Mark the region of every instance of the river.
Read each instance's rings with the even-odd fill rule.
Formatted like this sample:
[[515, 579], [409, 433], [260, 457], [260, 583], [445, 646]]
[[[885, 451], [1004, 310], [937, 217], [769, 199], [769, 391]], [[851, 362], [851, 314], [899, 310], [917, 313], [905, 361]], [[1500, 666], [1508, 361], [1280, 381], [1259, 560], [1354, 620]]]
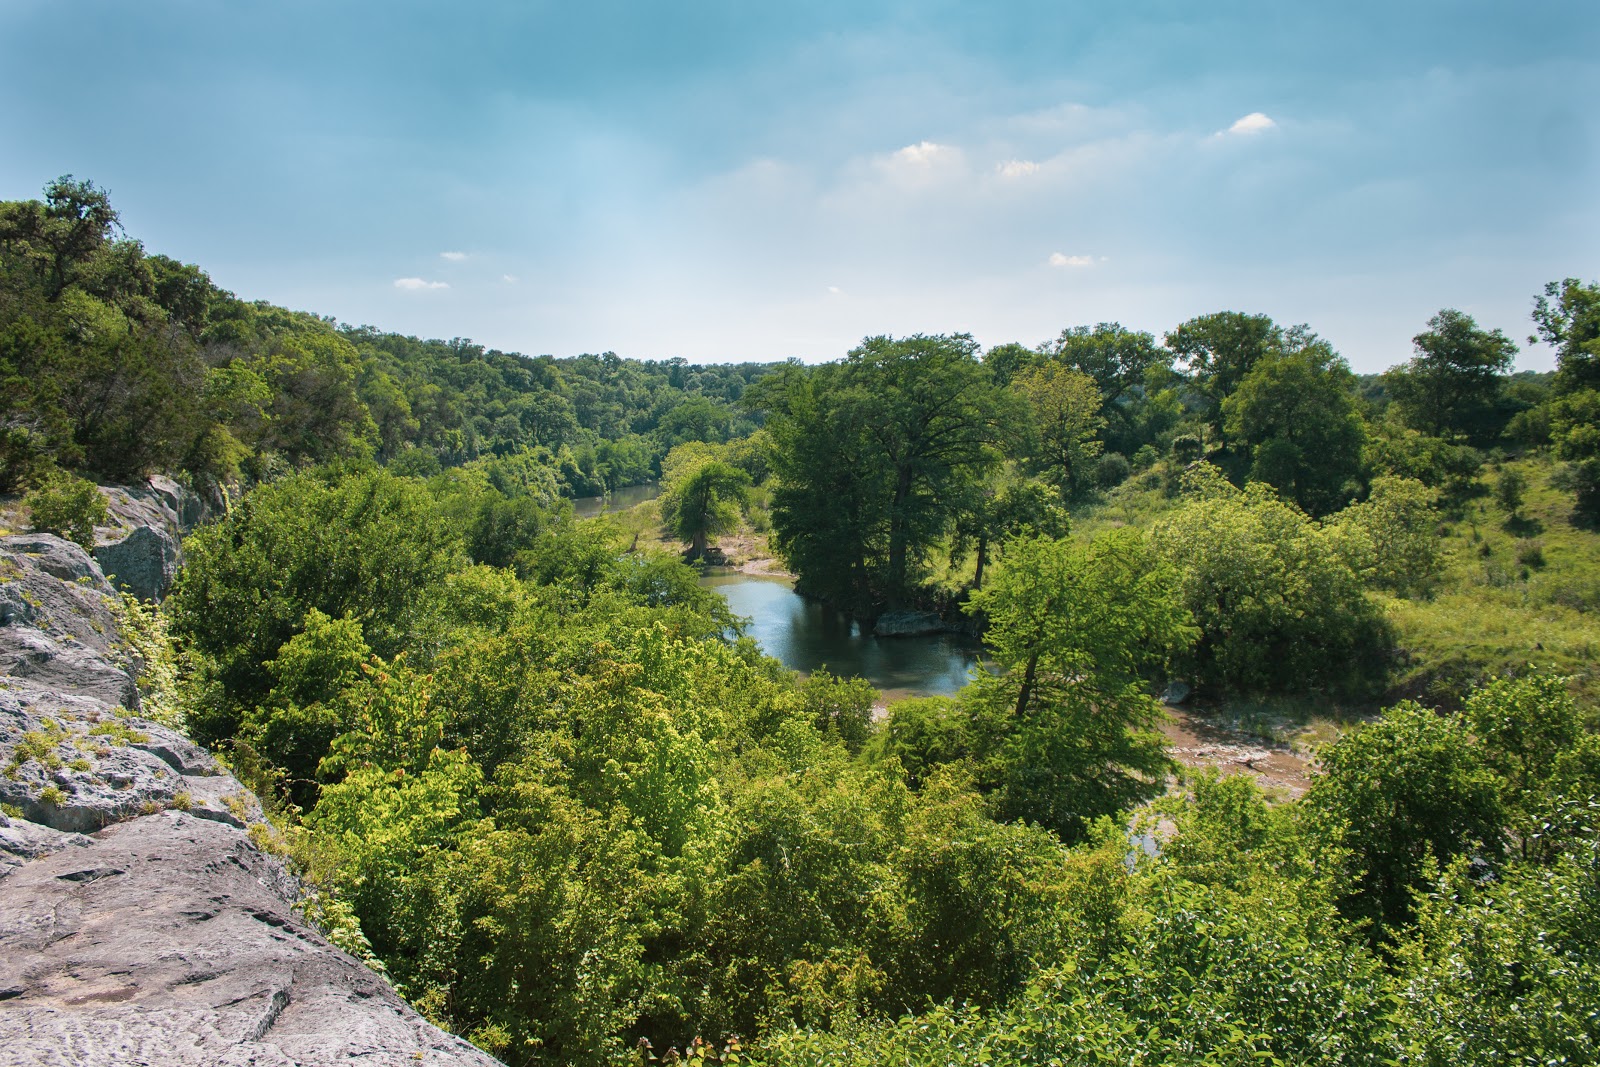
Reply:
[[660, 495], [661, 489], [659, 483], [651, 483], [620, 488], [607, 495], [576, 498], [572, 500], [574, 517], [580, 519], [590, 519], [630, 508], [637, 504], [654, 499]]
[[767, 653], [797, 671], [808, 673], [824, 667], [836, 675], [864, 678], [891, 700], [909, 696], [948, 695], [963, 687], [980, 661], [976, 643], [957, 635], [940, 634], [917, 637], [879, 638], [861, 635], [860, 627], [835, 610], [795, 594], [789, 579], [712, 571], [699, 583], [722, 594], [735, 614], [750, 619], [746, 632]]

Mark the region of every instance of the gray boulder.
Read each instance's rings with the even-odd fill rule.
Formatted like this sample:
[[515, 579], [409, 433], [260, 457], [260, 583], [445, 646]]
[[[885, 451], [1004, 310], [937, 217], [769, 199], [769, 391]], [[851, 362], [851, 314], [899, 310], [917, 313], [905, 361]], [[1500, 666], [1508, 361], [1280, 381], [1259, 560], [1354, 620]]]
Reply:
[[329, 943], [294, 912], [298, 887], [279, 862], [258, 850], [243, 832], [178, 811], [123, 822], [98, 834], [85, 846], [64, 848], [11, 871], [0, 885], [0, 1065], [241, 1065], [408, 1064], [493, 1066], [492, 1058], [429, 1024], [401, 1001], [381, 978]]
[[120, 540], [97, 546], [93, 554], [101, 570], [116, 587], [142, 600], [159, 601], [165, 597], [177, 575], [181, 564], [181, 550], [173, 535], [158, 526], [145, 525], [136, 527]]
[[241, 828], [264, 819], [257, 799], [202, 750], [170, 728], [133, 716], [95, 698], [42, 689], [15, 678], [5, 680], [0, 696], [0, 801], [12, 805], [25, 819], [62, 832], [92, 832], [124, 819], [172, 808]]
[[1161, 696], [1161, 702], [1170, 705], [1178, 705], [1184, 703], [1190, 696], [1191, 690], [1188, 684], [1177, 680], [1171, 680], [1166, 686]]

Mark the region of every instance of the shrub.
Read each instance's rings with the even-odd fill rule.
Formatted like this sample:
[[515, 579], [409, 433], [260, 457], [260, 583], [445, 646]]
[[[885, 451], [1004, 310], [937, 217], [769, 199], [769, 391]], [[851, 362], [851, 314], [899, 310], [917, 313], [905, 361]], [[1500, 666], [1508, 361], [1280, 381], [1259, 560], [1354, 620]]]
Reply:
[[92, 482], [71, 475], [64, 474], [25, 495], [24, 504], [29, 509], [32, 530], [60, 535], [90, 551], [94, 546], [94, 527], [105, 523], [109, 516], [105, 498]]
[[1187, 433], [1176, 436], [1171, 443], [1171, 454], [1176, 461], [1183, 464], [1188, 464], [1200, 458], [1204, 450], [1203, 442], [1199, 437], [1193, 434]]
[[1094, 471], [1094, 480], [1101, 489], [1109, 489], [1119, 485], [1130, 476], [1131, 466], [1127, 458], [1120, 453], [1112, 452], [1101, 456], [1097, 462]]
[[1525, 567], [1533, 569], [1540, 569], [1544, 567], [1546, 562], [1542, 549], [1542, 542], [1535, 540], [1525, 540], [1519, 542], [1516, 557], [1519, 564]]

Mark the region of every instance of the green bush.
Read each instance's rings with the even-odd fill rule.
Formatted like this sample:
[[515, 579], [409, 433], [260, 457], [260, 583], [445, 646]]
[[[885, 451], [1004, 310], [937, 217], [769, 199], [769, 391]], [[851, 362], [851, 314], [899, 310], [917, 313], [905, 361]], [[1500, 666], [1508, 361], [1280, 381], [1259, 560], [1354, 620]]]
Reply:
[[24, 504], [29, 509], [32, 530], [59, 535], [91, 551], [94, 546], [94, 526], [106, 523], [109, 516], [106, 499], [92, 482], [71, 475], [63, 474], [25, 495]]

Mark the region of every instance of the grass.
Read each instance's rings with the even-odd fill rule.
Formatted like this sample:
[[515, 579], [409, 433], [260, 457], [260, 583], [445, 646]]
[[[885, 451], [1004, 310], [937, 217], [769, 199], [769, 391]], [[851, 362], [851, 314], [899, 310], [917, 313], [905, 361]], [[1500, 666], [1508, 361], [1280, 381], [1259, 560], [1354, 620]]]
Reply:
[[[1522, 505], [1513, 515], [1487, 495], [1467, 502], [1446, 526], [1444, 572], [1428, 599], [1386, 600], [1386, 609], [1397, 630], [1400, 653], [1396, 690], [1427, 702], [1455, 705], [1471, 686], [1500, 675], [1532, 669], [1551, 670], [1571, 677], [1574, 696], [1592, 712], [1600, 708], [1600, 534], [1575, 527], [1571, 522], [1572, 496], [1550, 485], [1556, 466], [1544, 459], [1523, 459], [1502, 464], [1522, 474], [1527, 484]], [[1492, 481], [1497, 471], [1485, 468], [1485, 481]]]

